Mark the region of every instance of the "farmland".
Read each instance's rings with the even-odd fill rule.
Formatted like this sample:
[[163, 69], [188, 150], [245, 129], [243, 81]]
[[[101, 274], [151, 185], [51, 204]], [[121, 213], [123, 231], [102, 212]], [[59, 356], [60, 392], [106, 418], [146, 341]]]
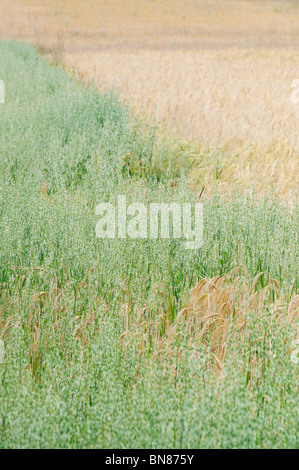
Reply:
[[298, 174], [299, 122], [298, 108], [290, 104], [291, 83], [298, 74], [299, 1], [187, 0], [182, 8], [180, 0], [141, 0], [86, 1], [83, 8], [80, 0], [50, 0], [44, 3], [33, 0], [2, 0], [0, 8], [1, 24], [0, 37], [29, 41], [54, 61], [62, 63], [68, 70], [87, 82], [95, 84], [101, 91], [112, 87], [125, 99], [130, 99], [130, 107], [138, 113], [143, 112], [169, 130], [174, 130], [181, 141], [201, 143], [201, 147], [190, 151], [196, 163], [201, 164], [203, 150], [208, 152], [208, 165], [204, 172], [196, 170], [191, 176], [196, 185], [199, 173], [201, 181], [207, 176], [206, 184], [211, 183], [210, 169], [216, 163], [223, 168], [221, 182], [222, 190], [231, 190], [231, 181], [242, 189], [253, 186], [262, 193], [271, 188], [287, 201], [295, 196], [294, 174]]
[[[3, 18], [0, 47], [0, 77], [6, 85], [5, 104], [0, 104], [0, 404], [0, 448], [289, 448], [298, 446], [298, 383], [299, 247], [298, 164], [298, 114], [290, 99], [290, 84], [298, 70], [298, 2], [224, 2], [187, 2], [183, 13], [178, 2], [129, 2], [125, 11], [121, 2], [87, 2], [84, 12], [79, 15], [79, 1], [4, 1], [0, 8]], [[95, 234], [98, 202], [117, 203], [117, 196], [126, 194], [128, 202], [204, 202], [204, 244], [196, 250], [186, 250], [183, 239], [98, 239]], [[196, 113], [206, 105], [205, 118]], [[100, 5], [101, 15], [94, 15]]]

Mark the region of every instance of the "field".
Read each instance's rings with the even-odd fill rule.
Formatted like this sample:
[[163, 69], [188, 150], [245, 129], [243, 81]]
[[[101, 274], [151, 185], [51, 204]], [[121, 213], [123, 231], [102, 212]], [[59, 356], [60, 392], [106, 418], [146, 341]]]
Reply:
[[[121, 2], [86, 2], [82, 13], [79, 1], [2, 1], [1, 5], [0, 78], [6, 85], [5, 103], [0, 110], [0, 448], [298, 448], [298, 330], [299, 302], [298, 107], [290, 102], [291, 82], [298, 77], [298, 2], [187, 1], [183, 11], [178, 1]], [[99, 239], [95, 235], [97, 205], [102, 201], [116, 203], [118, 195], [126, 195], [129, 202], [197, 202], [199, 197], [204, 204], [204, 244], [197, 250], [185, 250], [184, 239]]]
[[[201, 148], [191, 149], [196, 163], [202, 164], [202, 150], [209, 150], [208, 165], [211, 169], [216, 162], [223, 168], [221, 181], [222, 189], [230, 191], [231, 181], [242, 188], [255, 186], [262, 194], [270, 188], [287, 201], [296, 195], [293, 175], [299, 172], [299, 110], [290, 102], [291, 84], [298, 74], [299, 1], [186, 0], [182, 9], [181, 0], [111, 0], [84, 1], [84, 8], [79, 0], [50, 0], [43, 2], [32, 0], [1, 0], [0, 15], [3, 19], [0, 32], [3, 38], [11, 37], [30, 42], [88, 82], [92, 82], [103, 91], [108, 87], [117, 90], [124, 99], [130, 99], [131, 108], [145, 113], [184, 139], [200, 142]], [[197, 168], [191, 177], [197, 183]], [[206, 186], [210, 183], [210, 174]]]

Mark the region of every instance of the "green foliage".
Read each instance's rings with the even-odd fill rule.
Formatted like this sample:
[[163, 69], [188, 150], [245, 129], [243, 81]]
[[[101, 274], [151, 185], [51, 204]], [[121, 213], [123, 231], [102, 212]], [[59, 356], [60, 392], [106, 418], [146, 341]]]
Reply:
[[[298, 204], [291, 212], [270, 196], [261, 200], [238, 194], [225, 203], [219, 195], [204, 201], [204, 246], [198, 250], [187, 251], [182, 240], [100, 240], [95, 237], [95, 206], [100, 202], [117, 202], [117, 195], [127, 194], [128, 202], [176, 201], [189, 202], [197, 200], [176, 168], [168, 168], [168, 162], [175, 162], [174, 150], [158, 142], [154, 129], [130, 117], [128, 108], [111, 92], [103, 95], [74, 81], [58, 67], [52, 67], [32, 48], [23, 44], [2, 42], [0, 46], [0, 77], [6, 84], [6, 104], [0, 107], [0, 333], [5, 346], [5, 362], [0, 364], [0, 447], [291, 447], [296, 445], [295, 425], [297, 421], [295, 366], [290, 360], [289, 345], [295, 332], [284, 308], [282, 325], [275, 326], [266, 310], [258, 328], [251, 331], [247, 339], [234, 345], [233, 352], [226, 357], [224, 379], [219, 381], [211, 364], [211, 354], [202, 347], [181, 343], [185, 353], [174, 381], [168, 371], [168, 367], [153, 358], [151, 348], [141, 356], [135, 347], [123, 348], [120, 337], [125, 328], [123, 305], [142, 306], [146, 320], [169, 310], [167, 321], [172, 321], [187, 301], [190, 290], [198, 279], [226, 273], [237, 267], [245, 268], [249, 283], [262, 270], [279, 282], [286, 305], [292, 294], [298, 292], [298, 239], [299, 217]], [[270, 350], [273, 357], [260, 380], [248, 390], [249, 376], [246, 372], [257, 336], [264, 336], [264, 347], [258, 353], [267, 355]], [[264, 275], [256, 289], [264, 288], [268, 278]]]

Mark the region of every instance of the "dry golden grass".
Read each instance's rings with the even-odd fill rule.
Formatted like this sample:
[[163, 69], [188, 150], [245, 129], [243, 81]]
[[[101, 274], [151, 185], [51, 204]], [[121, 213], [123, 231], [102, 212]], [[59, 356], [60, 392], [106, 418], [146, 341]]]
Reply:
[[271, 142], [252, 143], [248, 141], [229, 142], [211, 150], [194, 152], [195, 163], [189, 174], [189, 180], [192, 187], [205, 186], [207, 194], [212, 194], [216, 185], [223, 194], [232, 194], [235, 190], [242, 191], [254, 187], [259, 195], [271, 190], [279, 196], [292, 207], [298, 195], [298, 185], [299, 163], [298, 152], [284, 140], [278, 139]]
[[210, 144], [215, 144], [231, 138], [262, 142], [270, 142], [277, 138], [282, 138], [292, 144], [298, 145], [299, 125], [296, 106], [292, 105], [290, 98], [292, 80], [298, 75], [299, 59], [295, 52], [284, 51], [236, 50], [207, 51], [177, 50], [145, 51], [141, 49], [136, 51], [123, 51], [120, 58], [120, 51], [111, 50], [99, 52], [66, 53], [65, 60], [69, 67], [76, 63], [76, 68], [83, 77], [91, 77], [99, 88], [114, 87], [125, 97], [129, 97], [137, 107], [146, 111], [179, 132], [182, 136]]
[[[299, 316], [299, 296], [294, 294], [287, 303], [281, 294], [278, 282], [263, 273], [259, 273], [250, 284], [246, 278], [246, 273], [239, 269], [233, 271], [228, 275], [207, 279], [201, 279], [191, 292], [187, 306], [180, 311], [173, 320], [171, 316], [171, 301], [164, 299], [168, 307], [162, 309], [161, 313], [150, 319], [145, 313], [148, 309], [135, 306], [131, 304], [125, 304], [120, 314], [124, 327], [124, 331], [121, 337], [124, 349], [128, 348], [132, 341], [140, 355], [146, 355], [146, 351], [151, 351], [154, 358], [168, 364], [169, 359], [175, 360], [171, 371], [175, 374], [177, 359], [184, 353], [184, 349], [188, 344], [188, 350], [193, 344], [200, 349], [204, 343], [215, 361], [216, 368], [221, 373], [227, 350], [236, 348], [236, 343], [241, 344], [247, 338], [253, 326], [252, 319], [262, 319], [268, 309], [271, 313], [271, 319], [273, 330], [278, 331], [285, 320], [293, 326], [294, 338], [298, 336], [297, 323]], [[256, 335], [257, 344], [263, 336], [262, 322], [257, 323], [259, 330]], [[263, 275], [267, 285], [262, 287], [260, 282]], [[248, 382], [249, 388], [253, 379], [252, 372]], [[251, 364], [252, 370], [256, 365], [256, 361]]]
[[[32, 42], [87, 81], [92, 81], [101, 89], [112, 87], [118, 90], [122, 97], [130, 99], [134, 109], [152, 116], [184, 138], [202, 142], [207, 146], [219, 147], [224, 155], [222, 175], [220, 181], [224, 190], [232, 184], [249, 186], [256, 185], [260, 192], [271, 187], [288, 201], [296, 195], [295, 175], [299, 173], [299, 105], [292, 104], [290, 98], [292, 80], [299, 77], [298, 39], [299, 35], [299, 1], [265, 1], [221, 0], [189, 1], [170, 0], [87, 1], [83, 4], [77, 0], [50, 0], [43, 2], [28, 0], [2, 0], [0, 7], [2, 22], [0, 37], [11, 37]], [[210, 179], [212, 167], [197, 154], [193, 181]]]
[[[161, 298], [161, 309], [153, 317], [149, 314], [151, 306], [141, 308], [136, 302], [130, 302], [120, 305], [119, 315], [123, 330], [120, 339], [124, 353], [134, 344], [134, 350], [140, 358], [158, 361], [164, 368], [164, 377], [169, 369], [172, 379], [180, 372], [180, 363], [187, 348], [191, 358], [193, 350], [196, 359], [199, 349], [209, 353], [212, 366], [220, 379], [225, 375], [224, 367], [226, 354], [238, 354], [237, 346], [249, 340], [249, 336], [255, 329], [253, 346], [258, 349], [267, 328], [278, 333], [286, 320], [293, 328], [293, 336], [287, 339], [291, 342], [298, 337], [299, 295], [293, 294], [287, 302], [286, 296], [281, 294], [278, 282], [263, 273], [259, 273], [250, 284], [243, 269], [236, 269], [228, 275], [218, 276], [211, 279], [201, 279], [192, 290], [184, 308], [173, 316], [173, 303], [162, 285], [156, 286], [159, 292], [154, 293]], [[106, 304], [103, 299], [97, 296], [93, 296], [94, 308], [87, 310], [85, 315], [67, 317], [67, 312], [70, 307], [68, 291], [57, 287], [57, 280], [54, 274], [53, 288], [47, 291], [37, 291], [30, 299], [26, 321], [26, 327], [29, 334], [28, 361], [26, 365], [36, 380], [40, 379], [43, 356], [54, 336], [57, 349], [62, 351], [68, 364], [72, 340], [79, 344], [83, 355], [86, 347], [99, 332], [101, 320], [96, 317], [96, 310], [101, 306], [106, 315], [112, 306]], [[13, 287], [11, 291], [5, 287], [2, 291], [0, 313], [0, 339], [9, 343], [14, 329], [20, 327], [20, 315], [15, 313], [22, 305], [21, 287], [27, 275], [16, 275]], [[249, 389], [268, 357], [259, 358], [256, 354], [250, 364], [247, 384]], [[89, 292], [90, 287], [87, 276], [78, 285], [78, 293], [85, 295]], [[49, 324], [44, 328], [42, 317], [45, 311], [51, 312]], [[45, 269], [37, 268], [42, 276], [49, 275]], [[262, 287], [260, 282], [263, 275], [266, 286]], [[268, 320], [263, 327], [263, 320], [266, 316]], [[66, 328], [69, 334], [66, 339]]]

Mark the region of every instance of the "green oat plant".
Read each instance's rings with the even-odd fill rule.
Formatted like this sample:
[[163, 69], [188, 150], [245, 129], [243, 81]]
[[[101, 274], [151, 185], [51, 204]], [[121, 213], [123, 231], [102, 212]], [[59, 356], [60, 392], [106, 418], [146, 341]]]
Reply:
[[[181, 239], [98, 239], [95, 235], [96, 218], [95, 207], [100, 202], [116, 202], [118, 194], [126, 194], [130, 202], [195, 202], [199, 194], [189, 189], [185, 176], [179, 172], [174, 149], [160, 143], [153, 128], [130, 116], [129, 108], [112, 93], [101, 94], [70, 77], [58, 66], [51, 66], [30, 46], [14, 42], [1, 42], [0, 47], [0, 76], [6, 85], [6, 102], [0, 110], [0, 448], [278, 448], [296, 447], [298, 443], [298, 404], [297, 400], [298, 368], [294, 350], [298, 335], [298, 244], [299, 212], [296, 200], [291, 210], [270, 194], [260, 199], [249, 193], [235, 194], [225, 200], [219, 192], [210, 198], [204, 197], [204, 245], [196, 250], [186, 250]], [[185, 168], [183, 156], [179, 168]]]

